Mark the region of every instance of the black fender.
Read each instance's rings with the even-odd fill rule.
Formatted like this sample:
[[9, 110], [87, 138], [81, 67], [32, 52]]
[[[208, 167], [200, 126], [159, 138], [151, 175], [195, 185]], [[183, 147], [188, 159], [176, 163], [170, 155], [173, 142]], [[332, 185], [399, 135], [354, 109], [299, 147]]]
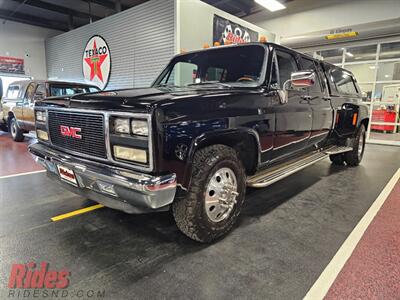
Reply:
[[235, 148], [240, 151], [237, 146], [244, 142], [251, 141], [254, 146], [246, 149], [254, 154], [254, 161], [250, 162], [250, 156], [247, 160], [246, 171], [249, 173], [254, 173], [260, 164], [261, 156], [260, 158], [261, 151], [261, 147], [258, 134], [254, 129], [248, 128], [230, 128], [205, 132], [198, 136], [193, 140], [189, 149], [184, 172], [182, 186], [187, 189], [190, 185], [192, 169], [192, 165], [195, 153], [200, 149], [215, 144], [223, 144]]
[[355, 135], [357, 131], [361, 124], [364, 124], [367, 128], [369, 121], [369, 110], [367, 105], [360, 103], [344, 103], [341, 108], [337, 110], [334, 127], [334, 134], [339, 138], [350, 137]]

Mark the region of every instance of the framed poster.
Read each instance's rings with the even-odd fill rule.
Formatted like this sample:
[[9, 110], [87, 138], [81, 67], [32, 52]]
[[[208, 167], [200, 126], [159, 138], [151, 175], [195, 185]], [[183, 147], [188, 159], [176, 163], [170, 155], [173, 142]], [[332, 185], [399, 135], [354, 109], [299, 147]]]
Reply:
[[213, 23], [213, 44], [218, 41], [222, 45], [236, 43], [234, 44], [252, 42], [257, 42], [259, 37], [259, 33], [255, 31], [224, 18], [214, 14]]
[[0, 56], [0, 73], [4, 73], [21, 74], [25, 74], [24, 65], [24, 59], [12, 57]]

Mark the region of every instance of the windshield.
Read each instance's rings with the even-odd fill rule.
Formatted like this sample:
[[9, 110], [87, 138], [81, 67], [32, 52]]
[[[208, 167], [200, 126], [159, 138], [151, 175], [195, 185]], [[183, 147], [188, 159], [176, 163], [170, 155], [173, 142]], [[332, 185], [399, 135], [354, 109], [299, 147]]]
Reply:
[[156, 80], [153, 86], [176, 87], [193, 87], [206, 85], [229, 86], [227, 87], [238, 86], [242, 87], [247, 86], [251, 87], [259, 85], [261, 80], [265, 53], [264, 47], [257, 45], [247, 45], [249, 46], [231, 47], [215, 48], [211, 50], [197, 52], [179, 56], [173, 59], [167, 67]]
[[50, 85], [50, 95], [53, 96], [63, 96], [79, 94], [84, 93], [96, 92], [100, 90], [96, 87], [83, 85], [81, 86], [75, 85], [77, 86], [69, 86], [63, 85], [54, 84]]

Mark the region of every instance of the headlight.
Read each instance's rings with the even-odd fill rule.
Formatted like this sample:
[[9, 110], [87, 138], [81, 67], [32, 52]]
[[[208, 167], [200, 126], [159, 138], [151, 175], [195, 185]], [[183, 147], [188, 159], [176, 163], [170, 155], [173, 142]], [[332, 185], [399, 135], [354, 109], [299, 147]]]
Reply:
[[130, 133], [129, 120], [130, 119], [119, 118], [115, 118], [114, 121], [114, 132], [117, 133], [121, 133], [128, 134]]
[[120, 159], [134, 161], [142, 163], [147, 163], [147, 153], [146, 151], [141, 149], [131, 148], [113, 145], [114, 155], [114, 157]]
[[37, 138], [44, 141], [48, 141], [48, 133], [46, 131], [40, 130], [38, 128], [37, 132], [36, 130]]
[[148, 129], [148, 125], [147, 121], [143, 120], [132, 120], [131, 123], [132, 134], [136, 135], [147, 136], [148, 136], [149, 131]]
[[39, 122], [43, 122], [45, 123], [47, 119], [46, 114], [46, 112], [44, 111], [36, 111], [36, 120]]

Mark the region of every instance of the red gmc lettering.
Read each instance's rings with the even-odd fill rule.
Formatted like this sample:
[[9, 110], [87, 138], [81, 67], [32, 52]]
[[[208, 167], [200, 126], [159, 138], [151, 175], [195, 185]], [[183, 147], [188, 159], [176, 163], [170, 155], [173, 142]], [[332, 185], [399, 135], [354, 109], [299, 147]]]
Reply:
[[74, 138], [77, 139], [82, 139], [81, 133], [80, 135], [79, 133], [81, 132], [81, 128], [71, 127], [63, 125], [60, 125], [60, 129], [61, 135]]

